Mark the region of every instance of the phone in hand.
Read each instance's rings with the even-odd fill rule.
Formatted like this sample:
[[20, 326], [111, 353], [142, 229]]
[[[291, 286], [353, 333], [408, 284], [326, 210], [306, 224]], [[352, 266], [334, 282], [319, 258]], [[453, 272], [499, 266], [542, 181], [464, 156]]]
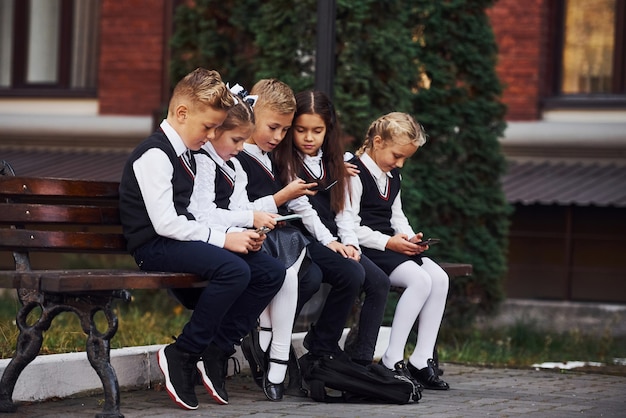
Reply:
[[422, 246], [428, 246], [436, 244], [440, 242], [440, 239], [436, 238], [428, 238], [428, 239], [417, 242], [416, 244]]
[[270, 228], [266, 226], [263, 226], [255, 230], [256, 233], [261, 234], [265, 234], [271, 230]]
[[338, 181], [336, 180], [334, 181], [325, 187], [322, 187], [318, 182], [318, 185], [311, 188], [309, 188], [309, 190], [316, 191], [326, 191], [328, 190], [337, 184]]
[[286, 221], [296, 220], [302, 218], [302, 216], [298, 214], [290, 214], [292, 215], [279, 216], [273, 219], [277, 222]]

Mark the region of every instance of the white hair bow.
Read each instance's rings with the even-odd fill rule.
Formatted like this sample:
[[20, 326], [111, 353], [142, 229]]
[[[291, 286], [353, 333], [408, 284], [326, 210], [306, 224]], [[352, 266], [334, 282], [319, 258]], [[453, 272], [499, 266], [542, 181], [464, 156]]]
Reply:
[[227, 87], [231, 92], [234, 96], [235, 104], [239, 104], [238, 97], [242, 99], [243, 101], [247, 103], [253, 108], [255, 104], [258, 99], [258, 95], [250, 95], [241, 85], [237, 84], [231, 87], [227, 82]]

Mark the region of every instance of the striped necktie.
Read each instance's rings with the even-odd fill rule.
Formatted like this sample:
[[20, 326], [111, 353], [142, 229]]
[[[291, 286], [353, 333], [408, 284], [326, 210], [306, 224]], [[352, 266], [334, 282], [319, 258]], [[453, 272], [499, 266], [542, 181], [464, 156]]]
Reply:
[[196, 168], [195, 159], [192, 154], [191, 150], [187, 149], [183, 154], [183, 158], [187, 166], [195, 176], [196, 173]]

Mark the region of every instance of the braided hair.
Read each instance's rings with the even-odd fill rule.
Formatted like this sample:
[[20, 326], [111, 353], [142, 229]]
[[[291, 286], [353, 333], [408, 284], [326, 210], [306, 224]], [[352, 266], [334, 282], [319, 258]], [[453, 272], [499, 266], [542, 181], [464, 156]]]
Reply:
[[426, 134], [423, 127], [409, 114], [400, 112], [391, 112], [375, 120], [369, 127], [363, 143], [360, 148], [356, 151], [356, 155], [360, 156], [372, 148], [374, 139], [377, 135], [382, 139], [384, 144], [388, 141], [393, 141], [397, 142], [405, 138], [408, 139], [408, 143], [412, 143], [419, 147], [426, 143]]

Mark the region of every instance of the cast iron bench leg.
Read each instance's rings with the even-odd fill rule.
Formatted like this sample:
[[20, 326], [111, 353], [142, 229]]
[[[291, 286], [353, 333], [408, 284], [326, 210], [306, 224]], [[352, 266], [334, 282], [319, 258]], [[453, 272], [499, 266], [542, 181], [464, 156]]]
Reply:
[[17, 339], [16, 352], [6, 368], [0, 380], [0, 412], [15, 412], [18, 408], [12, 401], [13, 392], [17, 381], [24, 368], [34, 360], [39, 353], [43, 340], [43, 332], [49, 329], [51, 322], [56, 315], [63, 311], [62, 309], [42, 309], [41, 316], [38, 321], [31, 326], [27, 325], [27, 315], [40, 304], [35, 302], [31, 302], [23, 305], [18, 312], [16, 319], [17, 325], [20, 331]]
[[[110, 341], [115, 334], [118, 328], [118, 319], [111, 307], [112, 301], [112, 297], [95, 304], [91, 309], [76, 309], [75, 312], [79, 317], [83, 330], [88, 336], [86, 344], [86, 350], [88, 359], [91, 365], [98, 375], [102, 383], [105, 398], [102, 413], [96, 414], [96, 418], [124, 418], [124, 415], [120, 413], [120, 394], [119, 385], [115, 371], [110, 362]], [[98, 330], [95, 323], [94, 316], [98, 311], [102, 311], [105, 315], [108, 323], [108, 328], [103, 334]]]
[[[41, 302], [26, 302], [18, 312], [16, 321], [20, 331], [17, 342], [16, 353], [5, 370], [0, 381], [0, 412], [15, 412], [18, 408], [12, 401], [13, 392], [18, 378], [26, 366], [34, 360], [39, 353], [43, 340], [43, 332], [49, 329], [52, 321], [59, 313], [70, 311], [75, 313], [79, 317], [82, 329], [88, 337], [86, 345], [87, 356], [90, 363], [98, 375], [102, 383], [105, 399], [102, 413], [96, 414], [96, 418], [125, 418], [120, 412], [120, 394], [118, 380], [110, 361], [110, 341], [116, 333], [118, 326], [118, 319], [111, 307], [114, 298], [122, 298], [127, 300], [128, 296], [115, 294], [107, 296], [49, 297], [43, 297], [38, 300], [45, 300], [42, 306]], [[99, 332], [94, 321], [94, 316], [99, 310], [105, 314], [108, 324], [108, 329], [103, 333]], [[36, 307], [42, 307], [42, 313], [38, 321], [29, 327], [26, 320], [29, 313]]]

